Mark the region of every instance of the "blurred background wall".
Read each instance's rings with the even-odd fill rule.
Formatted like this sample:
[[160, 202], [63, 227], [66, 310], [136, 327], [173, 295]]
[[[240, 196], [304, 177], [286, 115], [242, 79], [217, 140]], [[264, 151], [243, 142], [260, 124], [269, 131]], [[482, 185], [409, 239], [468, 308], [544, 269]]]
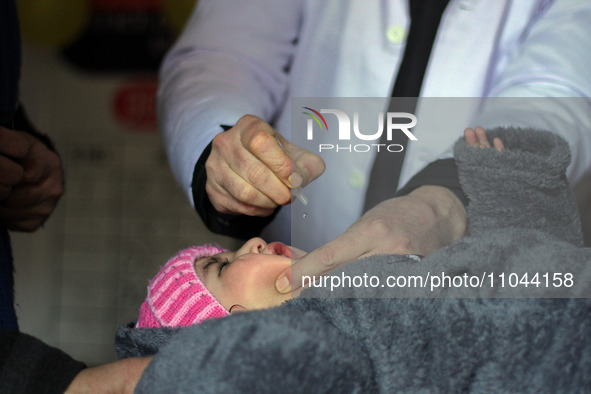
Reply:
[[[176, 37], [196, 0], [18, 0], [24, 46], [21, 91], [22, 100], [36, 126], [53, 139], [62, 157], [66, 175], [66, 192], [57, 209], [43, 229], [33, 234], [13, 233], [16, 273], [17, 310], [22, 331], [32, 334], [91, 365], [115, 359], [113, 341], [117, 327], [135, 319], [140, 304], [144, 299], [147, 282], [175, 251], [190, 245], [216, 241], [229, 249], [238, 245], [235, 240], [214, 235], [206, 230], [170, 173], [157, 131], [155, 113], [156, 72], [161, 59]], [[591, 182], [586, 181], [576, 187], [586, 229], [591, 229]], [[586, 230], [589, 246], [591, 231]]]
[[209, 233], [173, 178], [168, 166], [157, 130], [155, 114], [156, 71], [162, 57], [177, 35], [194, 4], [193, 0], [17, 0], [24, 46], [21, 85], [21, 98], [34, 125], [53, 139], [62, 158], [66, 176], [66, 193], [43, 229], [32, 234], [12, 233], [16, 272], [16, 301], [21, 330], [34, 335], [91, 365], [115, 359], [114, 338], [117, 327], [136, 318], [138, 309], [145, 296], [147, 282], [176, 251], [190, 245], [216, 241], [228, 248], [236, 247], [236, 241]]

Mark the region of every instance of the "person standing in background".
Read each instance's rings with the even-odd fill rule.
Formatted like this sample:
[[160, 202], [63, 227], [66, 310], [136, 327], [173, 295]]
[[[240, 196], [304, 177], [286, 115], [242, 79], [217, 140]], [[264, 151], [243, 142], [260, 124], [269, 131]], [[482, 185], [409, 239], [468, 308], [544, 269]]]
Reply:
[[20, 73], [20, 39], [15, 5], [12, 0], [2, 0], [0, 47], [0, 173], [0, 244], [1, 268], [0, 327], [14, 330], [18, 329], [14, 308], [12, 267], [12, 255], [8, 230], [33, 232], [38, 229], [48, 218], [55, 208], [64, 191], [63, 171], [60, 158], [48, 137], [39, 133], [28, 120], [24, 110], [18, 99], [18, 84]]
[[0, 0], [0, 391], [14, 393], [96, 392], [132, 392], [150, 358], [134, 358], [90, 368], [56, 348], [52, 347], [29, 335], [19, 332], [14, 305], [13, 258], [8, 230], [32, 232], [40, 228], [52, 213], [64, 191], [64, 181], [61, 160], [49, 138], [37, 132], [28, 120], [18, 98], [18, 86], [21, 59], [19, 29], [16, 9], [14, 0]]

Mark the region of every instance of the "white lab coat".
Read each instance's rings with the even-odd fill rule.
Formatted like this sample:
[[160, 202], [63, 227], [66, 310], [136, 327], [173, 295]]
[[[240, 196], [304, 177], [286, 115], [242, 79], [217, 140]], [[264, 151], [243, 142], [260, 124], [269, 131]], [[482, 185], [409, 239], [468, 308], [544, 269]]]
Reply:
[[[192, 201], [190, 186], [194, 166], [204, 148], [220, 130], [219, 124], [232, 124], [245, 114], [254, 114], [274, 123], [277, 131], [290, 136], [290, 97], [388, 97], [403, 54], [409, 21], [407, 1], [403, 0], [200, 0], [184, 32], [163, 63], [158, 104], [159, 118], [167, 151], [174, 174]], [[451, 157], [451, 147], [465, 127], [509, 125], [548, 129], [564, 135], [573, 150], [573, 163], [567, 173], [573, 184], [591, 167], [591, 108], [588, 99], [591, 95], [591, 0], [451, 0], [441, 20], [421, 91], [421, 97], [457, 97], [461, 104], [432, 116], [430, 111], [448, 103], [435, 99], [416, 108], [420, 126], [415, 129], [420, 142], [408, 146], [399, 185], [403, 185], [427, 164], [439, 158]], [[334, 155], [325, 157], [327, 172], [304, 190], [310, 202], [306, 208], [306, 220], [294, 213], [293, 230], [303, 225], [304, 230], [290, 238], [291, 209], [285, 207], [264, 234], [269, 240], [280, 240], [310, 250], [338, 236], [360, 216], [374, 153], [362, 156]], [[573, 97], [550, 105], [533, 100], [502, 100], [482, 105], [480, 97]], [[446, 128], [437, 127], [448, 114]]]

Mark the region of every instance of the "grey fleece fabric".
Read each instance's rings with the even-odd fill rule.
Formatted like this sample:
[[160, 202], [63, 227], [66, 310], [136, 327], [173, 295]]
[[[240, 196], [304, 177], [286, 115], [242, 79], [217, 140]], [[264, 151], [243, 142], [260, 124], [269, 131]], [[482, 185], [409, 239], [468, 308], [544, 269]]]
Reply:
[[[455, 153], [462, 185], [470, 201], [468, 236], [418, 262], [396, 255], [373, 256], [350, 264], [335, 273], [352, 275], [373, 274], [380, 276], [445, 272], [451, 276], [511, 273], [573, 273], [574, 285], [569, 288], [553, 289], [518, 286], [513, 289], [500, 289], [500, 285], [465, 288], [410, 289], [406, 288], [353, 288], [330, 292], [321, 288], [308, 289], [298, 298], [273, 309], [241, 314], [168, 333], [170, 341], [160, 348], [137, 385], [137, 393], [328, 392], [553, 392], [586, 392], [591, 386], [591, 300], [584, 298], [541, 298], [565, 296], [585, 297], [591, 285], [591, 250], [583, 248], [578, 215], [564, 173], [570, 158], [567, 143], [552, 133], [530, 130], [497, 130], [488, 132], [489, 138], [500, 135], [508, 148], [503, 152], [468, 147], [462, 140], [456, 144]], [[133, 341], [150, 341], [151, 336], [161, 335], [161, 330], [149, 330], [134, 338], [131, 327], [121, 327], [118, 337], [119, 351], [140, 348]], [[379, 295], [388, 298], [360, 298]]]

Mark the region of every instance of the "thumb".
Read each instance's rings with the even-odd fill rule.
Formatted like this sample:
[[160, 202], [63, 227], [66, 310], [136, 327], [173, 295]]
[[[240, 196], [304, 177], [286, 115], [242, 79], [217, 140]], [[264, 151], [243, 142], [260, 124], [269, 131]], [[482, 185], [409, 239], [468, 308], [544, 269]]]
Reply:
[[297, 261], [279, 275], [276, 281], [276, 287], [277, 291], [284, 294], [298, 289], [310, 281], [315, 277], [322, 276], [334, 269], [358, 258], [366, 253], [366, 249], [359, 249], [359, 241], [356, 241], [352, 235], [347, 232], [330, 242], [316, 249]]
[[279, 135], [278, 138], [285, 151], [288, 153], [293, 164], [291, 172], [292, 180], [292, 187], [296, 188], [305, 186], [320, 176], [325, 170], [326, 166], [324, 160], [318, 155], [311, 152], [300, 146], [290, 142], [283, 137]]

